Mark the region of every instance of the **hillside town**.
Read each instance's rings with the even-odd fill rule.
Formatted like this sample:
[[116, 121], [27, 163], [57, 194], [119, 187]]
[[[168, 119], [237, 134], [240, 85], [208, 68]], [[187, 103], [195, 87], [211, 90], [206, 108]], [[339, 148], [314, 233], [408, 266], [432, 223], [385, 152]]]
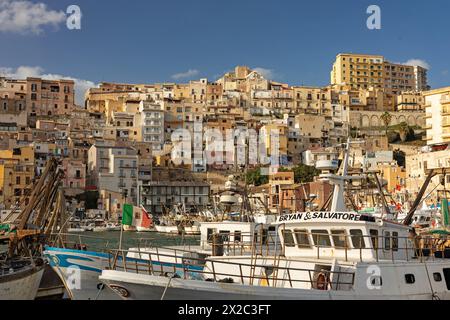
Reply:
[[[252, 194], [272, 212], [278, 212], [282, 208], [292, 211], [303, 210], [305, 197], [316, 193], [316, 205], [322, 207], [332, 189], [328, 183], [304, 174], [322, 160], [342, 160], [339, 145], [351, 137], [362, 141], [352, 155], [352, 167], [379, 171], [386, 191], [399, 201], [413, 199], [425, 179], [427, 168], [450, 167], [450, 151], [447, 146], [450, 136], [450, 88], [431, 89], [427, 83], [427, 70], [421, 67], [390, 63], [384, 56], [360, 54], [338, 54], [331, 67], [330, 84], [324, 87], [301, 86], [272, 81], [260, 73], [245, 66], [238, 66], [215, 81], [200, 79], [182, 83], [133, 84], [104, 82], [86, 91], [84, 105], [76, 105], [74, 83], [70, 80], [22, 79], [0, 78], [0, 202], [4, 211], [28, 205], [31, 186], [42, 173], [48, 160], [53, 157], [59, 159], [64, 173], [63, 186], [66, 196], [72, 199], [73, 210], [85, 208], [102, 210], [108, 218], [118, 220], [125, 202], [144, 207], [153, 214], [159, 214], [180, 203], [188, 210], [212, 205], [211, 196], [221, 191], [230, 175], [249, 185]], [[255, 161], [250, 161], [246, 154], [253, 145], [248, 139], [241, 144], [236, 142], [239, 134], [250, 130], [260, 139]], [[261, 152], [272, 159], [276, 158], [276, 163], [259, 162]], [[276, 154], [273, 144], [271, 132], [277, 132]], [[443, 188], [449, 187], [450, 179], [448, 175]], [[441, 177], [436, 177], [434, 182], [439, 185]], [[222, 139], [218, 144], [213, 137]]]

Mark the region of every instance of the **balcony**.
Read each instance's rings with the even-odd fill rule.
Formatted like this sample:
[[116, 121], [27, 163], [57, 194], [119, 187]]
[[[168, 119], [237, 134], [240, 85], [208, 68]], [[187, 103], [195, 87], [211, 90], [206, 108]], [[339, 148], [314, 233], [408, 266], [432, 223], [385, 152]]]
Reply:
[[450, 104], [450, 95], [443, 95], [441, 98], [440, 103], [443, 104]]
[[432, 113], [426, 113], [425, 118], [426, 119], [432, 118]]
[[426, 136], [421, 139], [424, 141], [431, 141], [433, 138], [429, 136]]

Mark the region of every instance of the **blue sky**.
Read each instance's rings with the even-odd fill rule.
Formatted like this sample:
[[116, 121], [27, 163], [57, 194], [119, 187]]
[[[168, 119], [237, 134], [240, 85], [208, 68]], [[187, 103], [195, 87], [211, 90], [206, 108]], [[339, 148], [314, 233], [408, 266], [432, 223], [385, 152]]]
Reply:
[[[328, 85], [332, 63], [337, 53], [346, 52], [382, 54], [392, 62], [405, 62], [411, 59], [420, 59], [430, 65], [429, 80], [432, 87], [450, 86], [450, 24], [445, 20], [450, 12], [450, 2], [446, 0], [417, 1], [335, 0], [296, 1], [232, 0], [223, 1], [209, 0], [180, 0], [164, 1], [142, 0], [30, 0], [27, 6], [13, 6], [15, 0], [0, 0], [0, 48], [0, 66], [4, 74], [23, 75], [16, 69], [22, 66], [32, 67], [33, 72], [49, 76], [60, 75], [97, 83], [103, 81], [146, 83], [170, 81], [182, 82], [203, 77], [213, 80], [236, 65], [244, 65], [266, 69], [275, 80], [297, 85]], [[70, 4], [77, 4], [83, 12], [81, 31], [68, 30], [62, 14]], [[30, 25], [5, 18], [5, 13], [14, 14], [21, 10], [35, 10], [38, 3], [46, 4], [40, 15], [34, 16], [38, 21]], [[372, 4], [379, 5], [382, 11], [382, 30], [368, 30], [366, 8]], [[50, 19], [44, 15], [53, 11], [57, 15]], [[20, 69], [26, 73], [31, 69]]]

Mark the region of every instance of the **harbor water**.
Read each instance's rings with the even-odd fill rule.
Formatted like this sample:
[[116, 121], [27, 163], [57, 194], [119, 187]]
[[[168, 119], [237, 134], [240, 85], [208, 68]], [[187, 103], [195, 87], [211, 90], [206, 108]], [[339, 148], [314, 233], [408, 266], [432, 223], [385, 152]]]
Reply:
[[[185, 246], [187, 250], [190, 246], [199, 244], [199, 236], [187, 236], [167, 234], [163, 234], [156, 232], [123, 232], [122, 239], [122, 249], [137, 248], [141, 247], [156, 246], [160, 247], [171, 246]], [[94, 232], [72, 233], [67, 237], [67, 241], [75, 246], [77, 244], [81, 244], [85, 245], [88, 251], [102, 251], [118, 249], [119, 247], [120, 231], [108, 231], [104, 232]]]

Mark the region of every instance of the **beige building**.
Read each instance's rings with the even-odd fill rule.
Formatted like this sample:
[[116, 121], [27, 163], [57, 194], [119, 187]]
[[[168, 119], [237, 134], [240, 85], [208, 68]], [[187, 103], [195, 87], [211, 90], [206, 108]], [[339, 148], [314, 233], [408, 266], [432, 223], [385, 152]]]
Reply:
[[400, 93], [397, 97], [397, 101], [396, 110], [399, 111], [417, 111], [424, 110], [424, 102], [425, 100], [423, 96], [422, 92], [417, 92], [415, 91], [407, 92], [408, 91]]
[[121, 193], [126, 190], [129, 200], [137, 205], [138, 187], [137, 189], [138, 173], [138, 158], [136, 150], [128, 147], [115, 147], [94, 145], [89, 149], [88, 172], [90, 178], [89, 180], [92, 184], [97, 186], [99, 190], [107, 190], [112, 192]]
[[[427, 176], [426, 171], [427, 169], [446, 168], [450, 168], [450, 151], [447, 146], [447, 149], [438, 151], [428, 150], [424, 150], [417, 153], [406, 155], [406, 187], [409, 193], [415, 194], [419, 191]], [[425, 194], [429, 193], [434, 187], [438, 191], [444, 190], [444, 186], [440, 184], [444, 180], [444, 175], [438, 175], [433, 178], [429, 185], [428, 190]], [[450, 185], [450, 175], [445, 175], [445, 189], [449, 191]], [[436, 200], [435, 198], [431, 200]]]
[[427, 82], [427, 70], [421, 67], [411, 66], [388, 62], [382, 55], [351, 54], [344, 53], [337, 55], [331, 73], [331, 84], [349, 84], [355, 89], [367, 89], [372, 87], [385, 89], [387, 93], [398, 94], [403, 91], [420, 91], [428, 89]]
[[450, 142], [450, 87], [446, 87], [429, 91], [423, 93], [425, 99], [426, 121], [426, 127], [427, 133], [425, 138], [428, 145], [430, 145]]

